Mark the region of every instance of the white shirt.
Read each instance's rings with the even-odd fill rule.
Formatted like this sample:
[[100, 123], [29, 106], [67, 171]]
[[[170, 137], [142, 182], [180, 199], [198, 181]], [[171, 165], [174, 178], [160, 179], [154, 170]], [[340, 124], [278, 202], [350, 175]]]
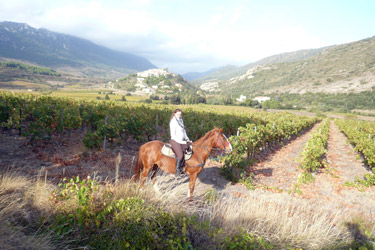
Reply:
[[182, 118], [178, 119], [174, 116], [170, 122], [170, 129], [171, 139], [181, 144], [186, 144], [186, 140], [187, 142], [189, 139], [186, 133], [183, 122]]

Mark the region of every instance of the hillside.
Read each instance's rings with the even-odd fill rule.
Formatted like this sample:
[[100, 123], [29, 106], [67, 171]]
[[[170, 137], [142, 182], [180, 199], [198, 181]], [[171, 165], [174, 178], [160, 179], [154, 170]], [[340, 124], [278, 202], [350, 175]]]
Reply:
[[171, 72], [167, 69], [151, 69], [146, 71], [135, 73], [122, 78], [118, 79], [114, 85], [115, 88], [121, 89], [132, 92], [141, 92], [147, 94], [153, 94], [165, 96], [166, 95], [170, 95], [179, 94], [177, 95], [193, 94], [197, 92], [199, 89], [192, 85], [179, 75]]
[[237, 77], [246, 73], [250, 69], [256, 66], [268, 64], [271, 64], [285, 62], [292, 62], [301, 60], [309, 58], [316, 55], [321, 52], [329, 48], [330, 47], [322, 47], [324, 48], [304, 50], [283, 53], [267, 57], [253, 63], [250, 63], [240, 67], [231, 65], [213, 69], [209, 71], [201, 73], [201, 77], [193, 79], [197, 84], [209, 81], [219, 81], [228, 80], [234, 77]]
[[99, 45], [87, 40], [72, 36], [58, 33], [43, 29], [36, 29], [26, 24], [10, 22], [0, 22], [0, 57], [21, 60], [52, 68], [58, 70], [86, 77], [96, 77], [109, 78], [120, 77], [121, 75], [154, 68], [156, 67], [145, 58], [128, 53], [115, 51]]
[[[250, 68], [244, 73], [230, 79], [223, 78], [218, 80], [217, 87], [213, 90], [226, 93], [252, 95], [278, 93], [296, 93], [301, 94], [309, 92], [318, 93], [345, 93], [371, 91], [375, 86], [375, 37], [374, 37], [355, 42], [321, 49], [313, 51], [302, 51], [294, 57], [285, 57], [281, 56], [276, 60], [277, 56], [272, 60], [263, 59], [264, 64], [256, 64]], [[251, 67], [250, 63], [247, 67]]]
[[211, 74], [212, 73], [220, 69], [221, 68], [214, 68], [204, 72], [189, 72], [181, 75], [183, 78], [189, 81], [193, 81], [204, 77]]
[[17, 61], [0, 61], [0, 89], [9, 89], [13, 90], [15, 89], [48, 90], [62, 88], [72, 86], [79, 86], [86, 88], [94, 86], [104, 85], [105, 79], [81, 77], [65, 73], [62, 73], [51, 68], [39, 66], [34, 64], [28, 64]]

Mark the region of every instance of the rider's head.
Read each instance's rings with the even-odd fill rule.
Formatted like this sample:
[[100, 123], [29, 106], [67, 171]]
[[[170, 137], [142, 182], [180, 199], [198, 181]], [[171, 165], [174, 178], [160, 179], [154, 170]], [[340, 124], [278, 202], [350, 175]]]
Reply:
[[182, 110], [178, 108], [172, 113], [172, 114], [171, 118], [172, 120], [175, 115], [177, 119], [180, 119], [182, 116]]

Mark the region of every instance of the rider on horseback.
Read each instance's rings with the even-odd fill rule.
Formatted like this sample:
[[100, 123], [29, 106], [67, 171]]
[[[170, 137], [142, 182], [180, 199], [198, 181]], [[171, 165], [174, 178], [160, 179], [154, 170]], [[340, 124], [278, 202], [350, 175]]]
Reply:
[[171, 117], [169, 125], [170, 125], [170, 130], [171, 138], [170, 143], [174, 152], [175, 152], [176, 156], [176, 170], [175, 175], [176, 177], [180, 176], [181, 172], [182, 169], [185, 163], [184, 158], [184, 151], [188, 148], [188, 144], [191, 143], [191, 142], [186, 133], [182, 117], [182, 110], [180, 109], [176, 109], [173, 113]]

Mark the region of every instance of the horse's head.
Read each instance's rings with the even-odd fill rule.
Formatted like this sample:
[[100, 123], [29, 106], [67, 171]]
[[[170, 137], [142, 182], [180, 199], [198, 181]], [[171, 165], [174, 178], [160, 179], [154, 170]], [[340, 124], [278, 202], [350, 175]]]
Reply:
[[232, 151], [232, 147], [229, 141], [225, 135], [223, 134], [222, 129], [215, 129], [216, 142], [215, 147], [218, 148], [219, 148], [225, 151], [225, 153], [230, 153]]

